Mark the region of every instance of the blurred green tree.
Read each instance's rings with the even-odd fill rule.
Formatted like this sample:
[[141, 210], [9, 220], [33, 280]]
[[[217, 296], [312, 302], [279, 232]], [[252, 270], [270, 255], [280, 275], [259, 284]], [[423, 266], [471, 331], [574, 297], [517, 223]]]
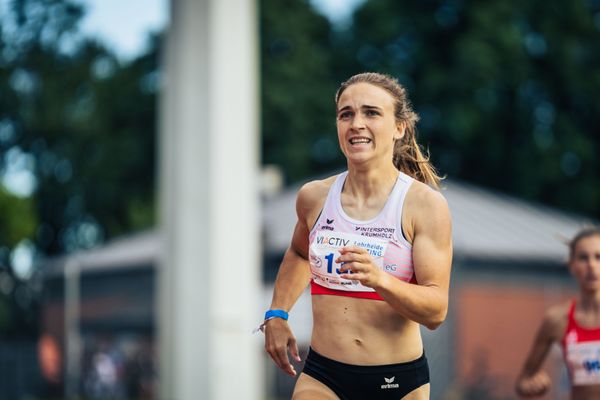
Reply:
[[600, 113], [600, 102], [596, 99], [600, 89], [600, 2], [581, 0], [565, 2], [559, 0], [505, 1], [419, 1], [371, 0], [365, 2], [355, 13], [351, 31], [345, 34], [344, 63], [348, 71], [374, 70], [392, 74], [407, 86], [414, 104], [423, 119], [419, 125], [421, 139], [430, 149], [434, 163], [450, 176], [501, 190], [523, 198], [539, 201], [564, 209], [600, 217], [600, 187], [597, 183], [600, 161], [596, 155], [600, 149]]
[[[149, 52], [129, 62], [121, 62], [110, 49], [82, 35], [78, 25], [85, 11], [80, 2], [68, 0], [13, 0], [4, 4], [0, 27], [0, 338], [35, 334], [36, 327], [36, 284], [27, 279], [28, 274], [20, 274], [14, 259], [18, 258], [20, 246], [41, 256], [54, 255], [96, 245], [108, 238], [154, 226], [155, 129], [156, 99], [160, 75], [157, 64], [159, 36], [150, 37]], [[28, 178], [15, 185], [13, 177], [17, 175]]]
[[0, 245], [4, 247], [3, 254], [7, 253], [8, 248], [14, 248], [23, 238], [32, 237], [37, 226], [34, 204], [32, 198], [21, 198], [13, 195], [0, 186], [0, 219], [2, 222], [0, 225], [0, 238], [2, 238]]
[[0, 186], [0, 236], [1, 240], [0, 245], [0, 338], [10, 338], [34, 333], [31, 328], [35, 323], [37, 306], [33, 298], [33, 294], [29, 287], [15, 275], [14, 271], [8, 267], [10, 262], [10, 251], [18, 245], [23, 238], [32, 237], [35, 231], [37, 223], [34, 204], [31, 198], [22, 198], [12, 195]]
[[293, 182], [340, 166], [343, 159], [339, 150], [335, 128], [335, 107], [333, 98], [339, 78], [336, 74], [333, 65], [331, 41], [331, 25], [327, 19], [316, 12], [306, 0], [260, 0], [261, 99], [262, 159], [263, 164], [275, 164], [282, 167], [287, 182]]
[[[110, 50], [80, 34], [77, 25], [85, 11], [79, 3], [65, 0], [13, 0], [2, 20], [2, 35], [0, 46], [0, 129], [6, 132], [0, 136], [0, 155], [12, 151], [34, 159], [29, 172], [33, 175], [35, 188], [29, 196], [35, 205], [38, 224], [33, 235], [29, 235], [41, 253], [49, 255], [92, 246], [109, 237], [152, 226], [154, 219], [155, 123], [156, 93], [158, 84], [157, 53], [158, 38], [154, 38], [150, 52], [128, 63], [121, 63]], [[6, 173], [7, 161], [4, 156], [3, 168]], [[5, 242], [7, 237], [1, 236], [0, 241]]]

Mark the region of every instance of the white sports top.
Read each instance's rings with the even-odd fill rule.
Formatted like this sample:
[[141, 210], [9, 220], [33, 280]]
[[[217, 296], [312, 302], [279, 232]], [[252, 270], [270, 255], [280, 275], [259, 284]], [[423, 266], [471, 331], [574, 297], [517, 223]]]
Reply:
[[311, 294], [326, 294], [383, 300], [373, 289], [365, 286], [356, 281], [341, 278], [338, 273], [340, 265], [334, 262], [339, 256], [337, 249], [346, 246], [359, 246], [367, 249], [373, 258], [375, 264], [397, 278], [407, 282], [415, 282], [412, 255], [412, 246], [403, 236], [401, 224], [404, 201], [413, 179], [401, 171], [385, 205], [377, 216], [367, 221], [353, 219], [344, 212], [341, 202], [341, 193], [347, 175], [347, 171], [338, 175], [330, 189], [322, 211], [309, 235], [309, 259], [312, 275]]

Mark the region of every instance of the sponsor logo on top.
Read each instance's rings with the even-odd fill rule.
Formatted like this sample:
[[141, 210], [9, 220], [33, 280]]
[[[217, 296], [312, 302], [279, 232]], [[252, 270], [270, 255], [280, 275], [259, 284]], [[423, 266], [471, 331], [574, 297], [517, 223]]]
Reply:
[[333, 231], [334, 229], [334, 227], [330, 225], [332, 225], [334, 221], [334, 219], [330, 219], [326, 218], [326, 224], [328, 225], [321, 225], [321, 229], [326, 230]]
[[347, 246], [350, 241], [349, 239], [345, 239], [334, 235], [330, 236], [319, 235], [316, 239], [316, 244], [321, 244], [338, 247]]

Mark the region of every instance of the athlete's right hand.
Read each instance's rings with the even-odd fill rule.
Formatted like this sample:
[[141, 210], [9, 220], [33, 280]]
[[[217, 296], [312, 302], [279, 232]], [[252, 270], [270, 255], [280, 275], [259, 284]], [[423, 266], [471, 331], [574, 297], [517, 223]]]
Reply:
[[279, 318], [274, 318], [267, 321], [264, 328], [265, 336], [265, 348], [267, 352], [279, 368], [292, 377], [296, 377], [296, 372], [288, 357], [288, 349], [293, 358], [299, 362], [301, 361], [299, 354], [296, 340], [286, 320]]
[[521, 377], [517, 382], [516, 390], [519, 395], [523, 397], [535, 397], [544, 395], [551, 386], [551, 381], [548, 375], [545, 371], [540, 371], [535, 374], [531, 376], [527, 377]]

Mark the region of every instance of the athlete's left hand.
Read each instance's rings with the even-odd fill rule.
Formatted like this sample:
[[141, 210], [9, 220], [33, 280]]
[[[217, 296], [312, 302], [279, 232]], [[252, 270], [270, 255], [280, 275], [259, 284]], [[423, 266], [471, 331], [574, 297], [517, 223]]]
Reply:
[[334, 262], [342, 264], [340, 268], [340, 277], [346, 279], [359, 281], [362, 285], [373, 288], [377, 287], [383, 277], [384, 272], [376, 265], [374, 264], [371, 256], [365, 248], [354, 246], [353, 246], [339, 248], [340, 256]]

